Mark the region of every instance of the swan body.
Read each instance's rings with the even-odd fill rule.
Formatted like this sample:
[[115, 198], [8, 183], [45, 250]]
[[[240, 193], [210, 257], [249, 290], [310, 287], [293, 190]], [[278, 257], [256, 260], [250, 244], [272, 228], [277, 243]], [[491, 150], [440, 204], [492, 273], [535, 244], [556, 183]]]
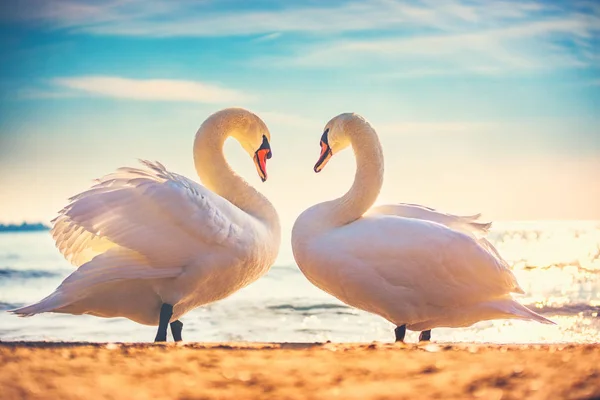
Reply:
[[254, 281], [267, 272], [277, 256], [280, 240], [279, 218], [271, 203], [231, 170], [224, 158], [222, 146], [228, 135], [236, 138], [254, 159], [261, 179], [266, 180], [266, 158], [270, 158], [269, 131], [260, 118], [244, 109], [226, 109], [211, 115], [198, 130], [194, 145], [194, 157], [196, 168], [204, 186], [178, 174], [169, 172], [161, 163], [142, 161], [142, 168], [122, 168], [98, 180], [96, 185], [87, 191], [74, 196], [53, 222], [52, 235], [60, 252], [78, 268], [49, 296], [37, 303], [12, 312], [24, 316], [47, 312], [89, 314], [102, 317], [125, 317], [142, 324], [159, 325], [164, 303], [172, 307], [169, 323], [175, 321], [192, 309], [224, 298]]
[[383, 180], [383, 155], [376, 132], [363, 118], [355, 114], [343, 114], [329, 121], [321, 140], [322, 153], [314, 171], [319, 172], [333, 155], [351, 145], [354, 150], [357, 162], [355, 181], [350, 191], [340, 198], [313, 206], [299, 216], [292, 231], [292, 243], [294, 256], [300, 269], [313, 284], [347, 304], [381, 316], [400, 327], [407, 328], [412, 330], [425, 331], [437, 327], [465, 327], [481, 320], [515, 318], [550, 323], [547, 319], [531, 311], [511, 298], [511, 293], [523, 293], [509, 267], [493, 246], [483, 237], [491, 225], [477, 221], [479, 215], [459, 216], [442, 213], [422, 206], [407, 204], [384, 205], [370, 209], [378, 196]]

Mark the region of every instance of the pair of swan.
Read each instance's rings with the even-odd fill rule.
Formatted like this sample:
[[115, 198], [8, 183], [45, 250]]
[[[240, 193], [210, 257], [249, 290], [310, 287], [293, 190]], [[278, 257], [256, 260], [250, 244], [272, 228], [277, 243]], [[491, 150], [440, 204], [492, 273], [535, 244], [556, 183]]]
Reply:
[[[166, 341], [169, 325], [176, 342], [182, 339], [182, 324], [178, 319], [192, 309], [224, 298], [263, 276], [275, 261], [280, 243], [280, 225], [276, 210], [268, 200], [232, 171], [224, 158], [222, 147], [227, 136], [235, 137], [253, 160], [260, 178], [266, 180], [266, 160], [271, 157], [270, 134], [261, 118], [245, 110], [236, 108], [222, 110], [210, 116], [198, 130], [194, 144], [194, 159], [197, 172], [204, 186], [167, 170], [159, 163], [143, 162], [145, 169], [123, 168], [102, 178], [89, 190], [73, 197], [55, 220], [51, 233], [63, 255], [78, 267], [53, 293], [39, 302], [13, 311], [22, 316], [51, 312], [94, 315], [104, 317], [122, 316], [142, 324], [158, 326], [155, 341]], [[490, 226], [476, 221], [477, 217], [458, 217], [416, 205], [400, 204], [370, 208], [376, 200], [383, 182], [383, 156], [376, 133], [364, 119], [354, 114], [342, 114], [328, 123], [321, 139], [321, 155], [314, 170], [318, 173], [333, 155], [351, 145], [357, 158], [356, 179], [350, 191], [341, 198], [313, 206], [300, 215], [293, 228], [292, 241], [294, 256], [301, 270], [312, 283], [349, 305], [380, 315], [396, 325], [396, 340], [403, 340], [406, 328], [421, 331], [421, 340], [429, 340], [431, 327], [466, 327], [478, 321], [499, 318], [515, 318], [551, 322], [516, 302], [510, 296], [511, 292], [523, 293], [508, 266], [483, 236]]]

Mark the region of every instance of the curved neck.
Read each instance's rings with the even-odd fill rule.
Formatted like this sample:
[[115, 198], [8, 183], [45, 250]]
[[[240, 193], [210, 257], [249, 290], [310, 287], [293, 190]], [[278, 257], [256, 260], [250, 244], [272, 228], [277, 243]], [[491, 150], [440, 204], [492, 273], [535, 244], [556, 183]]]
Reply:
[[376, 133], [372, 127], [365, 121], [361, 119], [356, 119], [346, 123], [345, 128], [355, 154], [357, 167], [353, 185], [345, 195], [337, 199], [324, 203], [327, 210], [327, 219], [335, 226], [342, 226], [350, 223], [360, 218], [375, 202], [380, 192], [383, 182], [384, 166], [382, 149]]
[[194, 144], [194, 162], [197, 173], [202, 183], [210, 190], [223, 197], [242, 210], [272, 227], [278, 225], [278, 216], [272, 204], [261, 194], [241, 177], [233, 171], [225, 159], [223, 149], [224, 141], [238, 129], [235, 124], [222, 117], [214, 116], [204, 122], [197, 132]]

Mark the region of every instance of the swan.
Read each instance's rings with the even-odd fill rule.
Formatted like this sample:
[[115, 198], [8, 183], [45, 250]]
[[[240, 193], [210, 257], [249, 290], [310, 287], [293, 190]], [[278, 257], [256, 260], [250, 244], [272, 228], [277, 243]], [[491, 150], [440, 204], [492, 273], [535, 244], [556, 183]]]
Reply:
[[259, 176], [263, 182], [267, 179], [266, 160], [271, 158], [270, 133], [265, 124], [258, 116], [244, 109], [230, 108], [215, 113], [208, 117], [196, 133], [193, 150], [195, 169], [204, 186], [168, 170], [158, 162], [141, 161], [143, 168], [122, 168], [98, 180], [92, 188], [71, 198], [69, 203], [53, 222], [51, 233], [60, 252], [78, 268], [51, 294], [37, 303], [11, 311], [17, 315], [26, 316], [47, 312], [92, 315], [102, 317], [125, 317], [141, 324], [159, 326], [155, 341], [166, 341], [169, 323], [175, 340], [180, 342], [183, 324], [178, 320], [187, 312], [199, 306], [225, 298], [264, 275], [275, 261], [280, 245], [280, 225], [277, 212], [267, 199], [233, 171], [225, 159], [222, 148], [229, 135], [237, 140], [254, 161]]
[[344, 113], [327, 122], [320, 141], [321, 153], [313, 171], [320, 172], [333, 155], [351, 145], [358, 165], [352, 188], [342, 197], [310, 207], [297, 218], [292, 231], [292, 249], [297, 265], [310, 282], [348, 305], [379, 315], [394, 324], [396, 341], [403, 341], [407, 329], [421, 332], [419, 341], [428, 341], [431, 337], [431, 329], [437, 327], [466, 327], [483, 320], [511, 318], [553, 323], [513, 300], [510, 293], [523, 293], [509, 267], [496, 250], [483, 236], [491, 224], [477, 222], [479, 215], [465, 217], [442, 213], [427, 207], [410, 204], [384, 205], [370, 209], [378, 196], [383, 183], [384, 170], [382, 149], [376, 132], [365, 119], [355, 113]]

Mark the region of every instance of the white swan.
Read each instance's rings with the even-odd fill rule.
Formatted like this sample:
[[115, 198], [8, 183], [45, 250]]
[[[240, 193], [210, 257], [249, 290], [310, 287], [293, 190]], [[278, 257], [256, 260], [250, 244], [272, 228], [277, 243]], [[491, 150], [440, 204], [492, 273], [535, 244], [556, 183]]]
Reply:
[[55, 291], [40, 302], [12, 311], [19, 315], [26, 316], [46, 312], [94, 315], [104, 317], [125, 317], [142, 324], [159, 325], [156, 341], [165, 341], [169, 322], [175, 340], [181, 340], [182, 324], [178, 318], [194, 308], [226, 297], [254, 281], [267, 272], [277, 256], [280, 242], [280, 228], [278, 216], [270, 202], [233, 171], [225, 160], [222, 148], [227, 136], [235, 137], [254, 160], [260, 179], [266, 180], [266, 159], [271, 157], [270, 134], [264, 122], [251, 112], [241, 109], [225, 109], [210, 116], [199, 128], [194, 141], [194, 161], [198, 175], [205, 186], [167, 170], [161, 164], [142, 161], [145, 169], [123, 168], [102, 178], [89, 190], [73, 197], [55, 220], [51, 233], [63, 255], [79, 268], [63, 281]]
[[321, 139], [321, 155], [314, 169], [318, 173], [333, 155], [351, 145], [356, 153], [357, 169], [354, 183], [349, 191], [341, 198], [316, 205], [303, 212], [296, 221], [292, 233], [293, 253], [298, 265], [310, 282], [349, 305], [381, 316], [396, 325], [396, 341], [403, 341], [406, 329], [422, 331], [419, 340], [429, 340], [431, 327], [465, 327], [482, 320], [512, 318], [538, 321], [544, 323], [553, 323], [511, 299], [510, 292], [523, 293], [507, 264], [488, 241], [480, 236], [486, 232], [490, 225], [476, 222], [478, 216], [464, 217], [441, 213], [421, 206], [406, 204], [380, 206], [369, 210], [379, 194], [383, 181], [383, 154], [377, 135], [367, 121], [355, 114], [340, 114], [327, 124]]

